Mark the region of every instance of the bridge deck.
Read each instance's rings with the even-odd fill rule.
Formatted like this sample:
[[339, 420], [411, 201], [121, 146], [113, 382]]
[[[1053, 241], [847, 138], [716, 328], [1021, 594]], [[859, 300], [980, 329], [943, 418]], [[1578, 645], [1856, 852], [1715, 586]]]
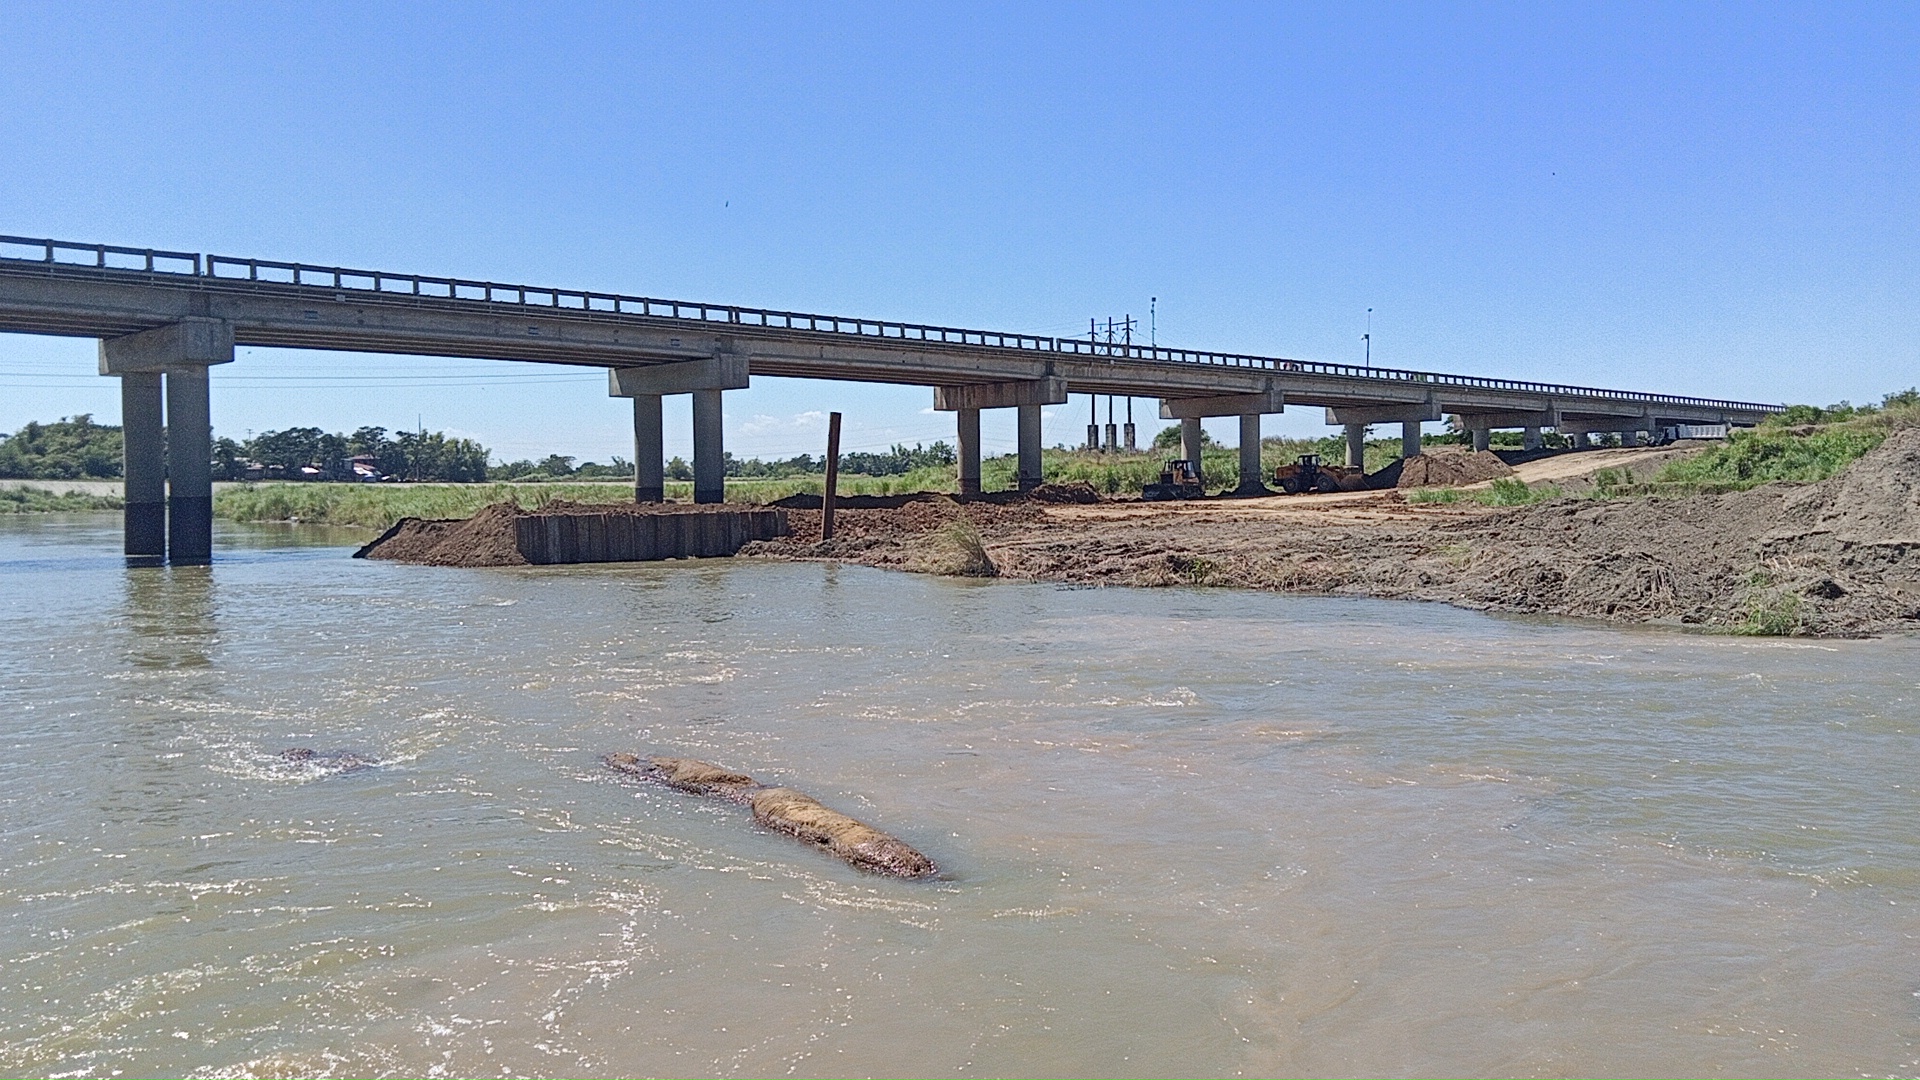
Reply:
[[1571, 419], [1640, 416], [1683, 422], [1755, 423], [1783, 406], [1632, 391], [1017, 334], [419, 275], [0, 236], [0, 331], [109, 338], [200, 315], [230, 321], [238, 344], [618, 367], [643, 366], [729, 354], [747, 356], [753, 374], [939, 386], [1065, 378], [1072, 392], [1175, 398], [1281, 391], [1288, 403], [1345, 407], [1429, 404], [1441, 411], [1480, 414], [1557, 412]]

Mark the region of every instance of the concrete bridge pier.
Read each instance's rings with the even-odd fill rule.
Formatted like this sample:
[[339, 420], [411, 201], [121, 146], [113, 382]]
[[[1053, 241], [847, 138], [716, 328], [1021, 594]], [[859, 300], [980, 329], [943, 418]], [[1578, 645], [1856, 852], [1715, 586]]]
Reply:
[[1409, 458], [1421, 455], [1421, 423], [1442, 419], [1439, 406], [1430, 399], [1425, 402], [1388, 406], [1338, 406], [1326, 408], [1326, 422], [1330, 425], [1365, 425], [1399, 423], [1402, 427], [1402, 458]]
[[1344, 426], [1346, 443], [1345, 456], [1345, 465], [1349, 467], [1364, 467], [1365, 439], [1367, 425], [1350, 423]]
[[1270, 494], [1270, 490], [1265, 486], [1261, 456], [1261, 413], [1242, 414], [1239, 419], [1239, 480], [1235, 493], [1241, 495], [1259, 495]]
[[1017, 406], [1017, 459], [1018, 465], [1017, 484], [1019, 491], [1029, 491], [1043, 483], [1041, 406], [1037, 404], [1024, 404]]
[[1474, 427], [1469, 429], [1471, 441], [1471, 448], [1475, 451], [1486, 451], [1490, 450], [1491, 429], [1484, 427]]
[[1042, 482], [1041, 438], [1041, 410], [1044, 405], [1064, 404], [1067, 400], [1067, 380], [1056, 376], [1045, 376], [1038, 379], [996, 383], [980, 383], [935, 387], [934, 409], [959, 413], [957, 425], [959, 447], [958, 478], [961, 495], [979, 494], [980, 455], [979, 446], [979, 411], [988, 408], [1015, 408], [1017, 412], [1017, 484], [1020, 491], [1031, 490]]
[[692, 393], [694, 500], [695, 504], [716, 504], [725, 502], [722, 409], [723, 390], [718, 389], [700, 389]]
[[1531, 451], [1541, 449], [1543, 443], [1541, 427], [1537, 425], [1523, 428], [1523, 449]]
[[634, 482], [634, 498], [636, 503], [660, 503], [664, 501], [664, 460], [662, 396], [657, 394], [634, 394], [633, 398], [634, 454], [635, 471]]
[[1262, 414], [1284, 412], [1285, 401], [1283, 392], [1270, 388], [1264, 392], [1161, 400], [1160, 411], [1162, 419], [1179, 419], [1182, 423], [1183, 456], [1197, 462], [1200, 458], [1201, 418], [1215, 416], [1234, 416], [1239, 418], [1239, 480], [1235, 490], [1236, 495], [1262, 495], [1271, 493], [1265, 485], [1260, 457], [1260, 431]]
[[128, 567], [156, 567], [164, 564], [166, 553], [166, 464], [164, 459], [163, 376], [158, 371], [121, 374], [124, 495], [123, 527], [125, 560]]
[[1202, 461], [1203, 439], [1202, 421], [1198, 417], [1182, 418], [1180, 427], [1181, 445], [1181, 458], [1198, 464]]
[[722, 403], [724, 390], [747, 388], [750, 380], [748, 356], [720, 352], [708, 358], [638, 367], [609, 369], [609, 395], [634, 399], [635, 465], [634, 489], [636, 502], [656, 502], [664, 500], [664, 482], [661, 397], [685, 393], [692, 396], [694, 491], [695, 503], [721, 503], [725, 502]]
[[1422, 452], [1422, 422], [1415, 420], [1402, 421], [1402, 459], [1419, 456]]
[[212, 502], [210, 400], [210, 383], [207, 366], [175, 367], [165, 374], [166, 403], [169, 541], [169, 562], [174, 565], [209, 565], [211, 561]]
[[[203, 317], [188, 317], [178, 322], [99, 342], [99, 373], [122, 378], [123, 430], [127, 507], [124, 529], [125, 552], [129, 566], [155, 566], [163, 559], [174, 565], [206, 565], [211, 562], [212, 500], [209, 366], [234, 359], [234, 330], [230, 323]], [[159, 509], [162, 478], [166, 487], [164, 520]], [[162, 398], [166, 433], [162, 439]]]
[[963, 499], [979, 496], [981, 488], [980, 410], [975, 408], [956, 409], [957, 427], [957, 484], [959, 496]]

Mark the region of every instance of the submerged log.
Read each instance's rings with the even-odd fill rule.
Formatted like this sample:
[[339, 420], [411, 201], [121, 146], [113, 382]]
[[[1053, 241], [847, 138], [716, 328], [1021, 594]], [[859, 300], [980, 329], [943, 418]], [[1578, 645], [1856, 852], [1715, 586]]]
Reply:
[[939, 870], [933, 861], [903, 841], [827, 807], [811, 797], [793, 789], [762, 785], [751, 777], [691, 758], [643, 757], [628, 753], [611, 753], [604, 760], [607, 766], [617, 771], [651, 780], [684, 792], [749, 804], [756, 823], [821, 847], [862, 871], [893, 877], [918, 878], [931, 876]]

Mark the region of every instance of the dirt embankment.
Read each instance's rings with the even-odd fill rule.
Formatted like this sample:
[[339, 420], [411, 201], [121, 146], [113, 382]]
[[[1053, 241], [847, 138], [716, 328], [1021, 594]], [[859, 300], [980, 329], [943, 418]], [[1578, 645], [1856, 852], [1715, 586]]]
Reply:
[[836, 559], [889, 568], [950, 572], [973, 536], [1002, 577], [1142, 586], [1195, 584], [1443, 601], [1474, 608], [1838, 636], [1920, 630], [1920, 429], [1902, 430], [1839, 477], [1811, 486], [1772, 485], [1741, 493], [1671, 498], [1564, 500], [1506, 510], [1469, 504], [1408, 505], [1397, 492], [1159, 504], [1108, 502], [1095, 505], [983, 504], [931, 498], [890, 509], [840, 511], [834, 541], [820, 543], [818, 515], [794, 510], [792, 537], [748, 545], [741, 554], [775, 558]]

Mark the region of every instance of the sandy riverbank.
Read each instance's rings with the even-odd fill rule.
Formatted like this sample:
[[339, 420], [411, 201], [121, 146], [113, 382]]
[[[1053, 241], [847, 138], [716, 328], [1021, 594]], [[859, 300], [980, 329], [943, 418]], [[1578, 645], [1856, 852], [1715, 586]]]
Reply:
[[[1471, 608], [1689, 625], [1750, 632], [1848, 636], [1920, 631], [1920, 430], [1906, 430], [1828, 482], [1798, 486], [1777, 484], [1731, 494], [1601, 500], [1569, 498], [1516, 508], [1408, 503], [1399, 491], [1170, 503], [1142, 502], [967, 504], [934, 495], [893, 507], [842, 509], [833, 541], [820, 543], [818, 511], [790, 509], [793, 536], [747, 545], [742, 556], [781, 559], [827, 559], [922, 572], [952, 572], [968, 563], [975, 536], [1001, 577], [1132, 586], [1205, 585], [1446, 602]], [[1521, 463], [1519, 478], [1579, 490], [1602, 467], [1649, 475], [1677, 451], [1652, 449], [1587, 452]]]

